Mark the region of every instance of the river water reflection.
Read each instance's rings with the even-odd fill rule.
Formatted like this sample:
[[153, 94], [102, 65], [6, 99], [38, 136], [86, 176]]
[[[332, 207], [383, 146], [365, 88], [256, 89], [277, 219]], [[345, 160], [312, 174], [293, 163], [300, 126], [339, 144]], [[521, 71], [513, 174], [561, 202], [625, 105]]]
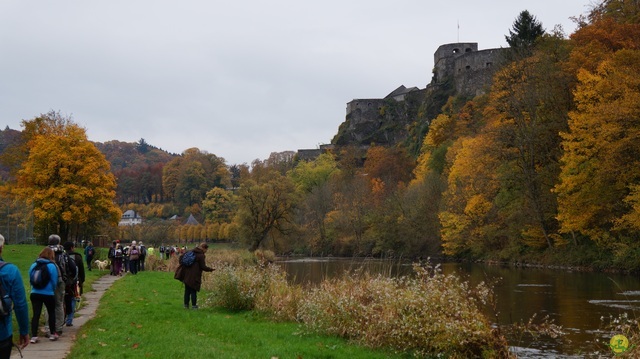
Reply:
[[[575, 272], [564, 270], [506, 267], [477, 264], [463, 264], [445, 263], [441, 265], [445, 273], [456, 273], [467, 279], [473, 284], [483, 281], [499, 280], [494, 288], [497, 299], [497, 314], [487, 311], [498, 325], [526, 322], [535, 315], [538, 320], [547, 316], [556, 324], [561, 326], [567, 334], [560, 339], [541, 337], [536, 339], [526, 336], [508, 336], [509, 343], [520, 358], [569, 357], [583, 357], [598, 350], [602, 353], [611, 353], [601, 340], [608, 341], [612, 334], [599, 331], [603, 326], [602, 317], [617, 316], [626, 312], [633, 318], [640, 314], [640, 278], [632, 275]], [[278, 262], [286, 271], [293, 282], [300, 283], [317, 283], [325, 279], [341, 275], [346, 270], [354, 270], [361, 267], [370, 272], [396, 276], [401, 275], [410, 275], [412, 271], [410, 264], [376, 260], [334, 259], [298, 259]], [[629, 343], [634, 346], [640, 343]], [[595, 342], [600, 337], [600, 343]]]

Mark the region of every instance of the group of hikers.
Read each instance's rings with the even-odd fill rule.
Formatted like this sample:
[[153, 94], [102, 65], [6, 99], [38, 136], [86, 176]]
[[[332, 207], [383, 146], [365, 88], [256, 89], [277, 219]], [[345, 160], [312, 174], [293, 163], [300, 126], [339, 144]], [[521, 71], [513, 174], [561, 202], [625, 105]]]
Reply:
[[108, 252], [108, 258], [110, 261], [110, 275], [117, 275], [121, 276], [124, 273], [129, 272], [134, 275], [141, 271], [145, 271], [145, 263], [147, 255], [147, 249], [142, 242], [138, 244], [135, 240], [131, 242], [131, 245], [122, 245], [119, 240], [117, 240], [112, 242]]
[[[3, 318], [0, 319], [0, 359], [10, 358], [13, 342], [13, 333], [11, 311], [15, 312], [19, 330], [19, 340], [16, 346], [19, 350], [25, 347], [30, 343], [34, 344], [39, 341], [39, 324], [43, 306], [46, 308], [44, 333], [49, 340], [54, 341], [62, 335], [64, 326], [72, 326], [76, 306], [82, 293], [85, 276], [83, 261], [80, 253], [75, 252], [75, 245], [71, 242], [67, 242], [62, 245], [60, 236], [53, 234], [48, 237], [48, 245], [41, 250], [36, 260], [29, 268], [30, 299], [33, 315], [29, 327], [29, 317], [28, 306], [25, 289], [20, 272], [15, 265], [4, 262], [1, 257], [5, 242], [4, 236], [0, 235], [0, 295], [2, 302], [1, 306]], [[29, 329], [32, 334], [29, 338]]]
[[[12, 347], [16, 346], [20, 351], [30, 343], [34, 344], [39, 342], [39, 325], [43, 307], [46, 307], [44, 333], [50, 341], [56, 341], [63, 333], [64, 326], [72, 326], [76, 307], [83, 293], [83, 285], [85, 281], [85, 272], [82, 255], [75, 251], [74, 242], [61, 243], [60, 235], [53, 234], [48, 237], [48, 245], [41, 250], [36, 260], [29, 268], [30, 299], [33, 313], [30, 323], [26, 293], [21, 274], [15, 265], [3, 261], [2, 256], [5, 240], [0, 234], [0, 359], [10, 358]], [[172, 250], [166, 246], [160, 255], [179, 255], [179, 265], [173, 277], [184, 284], [183, 304], [185, 308], [197, 309], [197, 293], [201, 288], [203, 271], [209, 272], [215, 270], [206, 265], [205, 253], [208, 249], [208, 244], [204, 242], [190, 250], [177, 247]], [[134, 240], [130, 246], [123, 246], [117, 241], [113, 241], [108, 254], [111, 264], [111, 275], [121, 275], [124, 270], [135, 274], [140, 270], [144, 270], [144, 262], [148, 252], [141, 241], [139, 245]], [[95, 250], [91, 243], [87, 242], [84, 251], [87, 269], [91, 270], [92, 261], [95, 256]], [[19, 328], [19, 343], [13, 344], [12, 311], [14, 312]], [[4, 304], [7, 299], [13, 303]]]
[[46, 308], [45, 333], [49, 340], [55, 341], [63, 332], [64, 326], [72, 326], [77, 303], [80, 299], [83, 292], [83, 286], [85, 279], [85, 274], [82, 255], [75, 251], [75, 246], [73, 242], [66, 242], [61, 246], [61, 238], [56, 234], [51, 234], [48, 240], [48, 246], [42, 249], [37, 260], [30, 266], [29, 275], [31, 290], [30, 299], [32, 304], [33, 316], [31, 322], [31, 343], [37, 343], [39, 339], [38, 334], [40, 317], [43, 306]]

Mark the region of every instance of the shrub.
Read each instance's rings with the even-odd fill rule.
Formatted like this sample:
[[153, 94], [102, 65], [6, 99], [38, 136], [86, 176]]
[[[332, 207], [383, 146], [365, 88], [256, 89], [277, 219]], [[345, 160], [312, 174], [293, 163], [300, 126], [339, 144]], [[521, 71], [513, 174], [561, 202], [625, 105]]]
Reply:
[[234, 311], [247, 310], [253, 310], [266, 315], [273, 319], [283, 321], [294, 321], [296, 317], [298, 304], [302, 295], [302, 290], [298, 287], [287, 284], [286, 274], [278, 265], [256, 266], [234, 266], [227, 264], [217, 264], [212, 276], [205, 278], [204, 286], [209, 292], [205, 300], [208, 305], [223, 307]]
[[411, 352], [418, 356], [435, 355], [464, 358], [471, 357], [509, 357], [508, 347], [504, 338], [492, 330], [490, 324], [480, 310], [480, 303], [488, 300], [491, 294], [489, 288], [482, 284], [474, 288], [454, 275], [444, 275], [437, 268], [413, 266], [417, 275], [413, 278], [366, 277], [359, 281], [352, 274], [344, 278], [324, 282], [308, 294], [300, 306], [299, 317], [309, 331], [337, 335], [355, 340], [370, 347], [389, 347], [401, 352]]
[[204, 282], [204, 288], [210, 291], [204, 301], [209, 305], [223, 307], [234, 311], [249, 310], [255, 308], [255, 300], [256, 294], [260, 291], [263, 284], [263, 280], [258, 267], [236, 267], [223, 263], [217, 265], [213, 275], [206, 278]]
[[357, 271], [338, 279], [326, 280], [316, 287], [307, 290], [288, 284], [285, 272], [277, 265], [234, 266], [227, 264], [218, 263], [214, 274], [205, 278], [204, 287], [207, 291], [205, 301], [207, 305], [223, 307], [232, 310], [254, 310], [277, 320], [298, 320], [306, 332], [341, 336], [375, 348], [391, 348], [399, 352], [411, 353], [417, 356], [441, 356], [455, 358], [480, 357], [509, 357], [508, 346], [503, 336], [493, 330], [480, 308], [492, 298], [491, 290], [484, 284], [473, 287], [456, 276], [442, 274], [438, 267], [414, 265], [415, 277], [392, 278], [381, 275], [374, 276]]

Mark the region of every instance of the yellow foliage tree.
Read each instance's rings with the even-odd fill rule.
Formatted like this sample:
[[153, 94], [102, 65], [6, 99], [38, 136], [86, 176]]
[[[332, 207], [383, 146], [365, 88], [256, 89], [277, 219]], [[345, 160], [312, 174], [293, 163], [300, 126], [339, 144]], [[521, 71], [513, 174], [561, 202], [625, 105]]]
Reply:
[[65, 240], [78, 238], [82, 236], [97, 234], [99, 226], [105, 223], [115, 226], [121, 215], [119, 208], [114, 204], [116, 181], [110, 170], [110, 165], [102, 153], [88, 140], [84, 129], [69, 121], [57, 121], [46, 114], [37, 119], [30, 121], [23, 121], [23, 126], [27, 129], [37, 128], [31, 132], [27, 145], [28, 157], [18, 172], [17, 179], [16, 194], [33, 206], [35, 225], [41, 238], [45, 238], [50, 234], [56, 232]]
[[633, 216], [633, 207], [637, 194], [634, 190], [640, 183], [640, 106], [640, 50], [620, 50], [601, 64], [596, 72], [582, 70], [578, 76], [580, 82], [575, 94], [577, 109], [570, 114], [569, 131], [563, 134], [564, 155], [562, 161], [561, 183], [556, 186], [554, 190], [558, 193], [559, 211], [558, 217], [562, 225], [562, 232], [580, 232], [599, 242], [611, 240], [611, 235], [616, 223], [627, 221]]

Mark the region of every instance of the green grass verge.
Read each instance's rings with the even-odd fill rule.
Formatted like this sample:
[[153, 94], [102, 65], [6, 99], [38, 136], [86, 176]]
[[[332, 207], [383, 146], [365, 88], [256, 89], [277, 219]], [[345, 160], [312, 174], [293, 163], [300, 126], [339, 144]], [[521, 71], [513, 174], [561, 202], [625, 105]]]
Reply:
[[[144, 271], [135, 276], [128, 275], [114, 283], [102, 298], [95, 318], [87, 323], [79, 330], [77, 340], [67, 358], [268, 358], [399, 358], [403, 356], [353, 345], [347, 341], [333, 337], [299, 334], [299, 326], [295, 323], [274, 323], [259, 317], [251, 312], [234, 313], [214, 308], [201, 308], [197, 310], [187, 310], [182, 307], [183, 288], [181, 283], [173, 279], [173, 273]], [[198, 301], [203, 303], [204, 294], [200, 292]]]

